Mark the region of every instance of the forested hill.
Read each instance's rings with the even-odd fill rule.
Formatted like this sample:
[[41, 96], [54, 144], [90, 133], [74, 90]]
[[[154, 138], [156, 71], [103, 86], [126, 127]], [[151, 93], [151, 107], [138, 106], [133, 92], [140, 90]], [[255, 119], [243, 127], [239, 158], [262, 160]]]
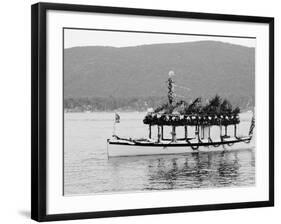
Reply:
[[243, 98], [253, 102], [254, 93], [255, 61], [255, 49], [227, 43], [212, 41], [200, 41], [198, 42], [175, 43], [169, 44], [157, 44], [118, 48], [112, 47], [91, 46], [87, 47], [77, 47], [65, 49], [64, 56], [64, 93], [66, 99], [91, 98], [107, 98], [111, 97], [122, 98], [141, 98], [154, 97], [158, 98], [166, 95], [167, 90], [165, 81], [167, 80], [168, 73], [171, 69], [176, 73], [175, 80], [176, 84], [190, 88], [190, 92], [183, 88], [176, 88], [176, 92], [179, 97], [193, 98], [199, 96], [206, 97], [210, 97], [216, 94], [229, 97], [236, 100]]

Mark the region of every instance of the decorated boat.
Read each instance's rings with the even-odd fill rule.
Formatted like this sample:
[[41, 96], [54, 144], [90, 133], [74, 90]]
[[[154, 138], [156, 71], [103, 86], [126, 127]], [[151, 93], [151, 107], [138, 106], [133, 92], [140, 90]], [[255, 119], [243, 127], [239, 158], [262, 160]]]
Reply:
[[[252, 140], [253, 138], [255, 122], [253, 112], [251, 121], [249, 124], [249, 132], [245, 135], [239, 135], [238, 131], [240, 122], [239, 114], [241, 108], [237, 107], [233, 109], [231, 104], [227, 99], [223, 99], [217, 95], [210, 100], [203, 106], [201, 98], [197, 98], [193, 102], [189, 103], [183, 100], [176, 100], [175, 87], [177, 86], [173, 80], [174, 72], [170, 71], [167, 82], [168, 92], [168, 102], [154, 109], [150, 108], [144, 118], [142, 122], [148, 126], [148, 138], [140, 138], [120, 137], [115, 132], [115, 124], [120, 122], [120, 115], [115, 114], [114, 132], [111, 138], [107, 140], [107, 153], [108, 157], [121, 156], [137, 156], [148, 155], [171, 154], [197, 152], [205, 152], [231, 150], [239, 150], [248, 148], [253, 146]], [[156, 128], [156, 137], [152, 137], [152, 127]], [[183, 132], [183, 136], [178, 138], [177, 131]], [[166, 129], [170, 137], [167, 137]]]

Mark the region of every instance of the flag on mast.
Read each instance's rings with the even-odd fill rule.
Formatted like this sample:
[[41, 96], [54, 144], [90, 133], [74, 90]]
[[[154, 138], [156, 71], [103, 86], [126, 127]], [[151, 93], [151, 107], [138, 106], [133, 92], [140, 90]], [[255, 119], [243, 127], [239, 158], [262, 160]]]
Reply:
[[115, 113], [115, 123], [120, 123], [120, 115], [117, 113]]
[[249, 135], [253, 135], [253, 131], [255, 126], [255, 115], [253, 112], [252, 120], [251, 121], [251, 125], [249, 131]]

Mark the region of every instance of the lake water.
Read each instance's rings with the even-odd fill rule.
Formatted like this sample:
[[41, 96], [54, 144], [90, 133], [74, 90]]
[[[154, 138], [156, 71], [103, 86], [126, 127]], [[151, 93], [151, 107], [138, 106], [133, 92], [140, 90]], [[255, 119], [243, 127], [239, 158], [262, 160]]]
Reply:
[[[64, 191], [65, 195], [69, 195], [139, 191], [201, 188], [231, 187], [240, 186], [250, 186], [255, 184], [255, 151], [252, 146], [247, 149], [224, 152], [193, 153], [177, 155], [168, 155], [133, 157], [121, 157], [107, 159], [106, 140], [112, 135], [114, 118], [114, 113], [96, 113], [65, 113], [64, 132]], [[116, 125], [116, 132], [119, 136], [142, 137], [147, 137], [147, 126], [141, 123], [145, 113], [133, 112], [119, 113], [122, 121]], [[248, 129], [251, 118], [247, 113], [240, 116], [241, 124], [240, 133]]]

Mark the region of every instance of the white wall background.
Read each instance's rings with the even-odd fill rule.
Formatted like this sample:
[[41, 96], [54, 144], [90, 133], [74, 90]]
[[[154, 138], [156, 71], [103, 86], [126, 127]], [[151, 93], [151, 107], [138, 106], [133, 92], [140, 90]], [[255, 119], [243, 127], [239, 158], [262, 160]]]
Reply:
[[[0, 52], [1, 57], [0, 76], [0, 177], [0, 223], [36, 223], [29, 218], [30, 214], [30, 98], [30, 7], [35, 1], [14, 0], [14, 1], [1, 1]], [[201, 12], [250, 15], [275, 17], [275, 115], [275, 154], [276, 206], [272, 208], [262, 208], [204, 212], [161, 215], [99, 219], [95, 220], [78, 220], [59, 223], [101, 223], [105, 224], [110, 223], [160, 223], [164, 224], [169, 223], [225, 223], [229, 224], [246, 223], [279, 223], [281, 216], [281, 206], [280, 189], [281, 185], [280, 170], [281, 151], [280, 130], [281, 120], [278, 116], [281, 112], [281, 105], [278, 97], [281, 97], [280, 78], [280, 41], [281, 36], [280, 25], [281, 16], [280, 11], [281, 2], [277, 0], [260, 1], [256, 0], [198, 0], [194, 1], [182, 0], [172, 0], [168, 1], [160, 0], [72, 0], [66, 1], [60, 0], [61, 3], [69, 3], [99, 5], [126, 7], [147, 8], [169, 10], [177, 10]]]

